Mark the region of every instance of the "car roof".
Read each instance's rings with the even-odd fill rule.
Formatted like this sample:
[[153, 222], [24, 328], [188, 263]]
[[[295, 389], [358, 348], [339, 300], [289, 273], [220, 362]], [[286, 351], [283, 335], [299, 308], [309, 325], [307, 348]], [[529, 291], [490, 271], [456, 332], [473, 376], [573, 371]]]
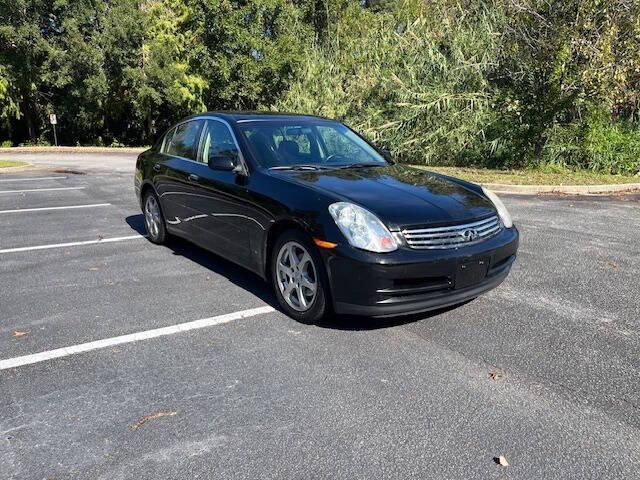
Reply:
[[193, 115], [187, 118], [193, 119], [210, 116], [215, 116], [232, 123], [256, 120], [259, 121], [286, 120], [291, 121], [309, 121], [318, 120], [333, 121], [333, 120], [319, 116], [291, 113], [269, 112], [239, 111], [213, 111], [209, 112], [203, 113]]

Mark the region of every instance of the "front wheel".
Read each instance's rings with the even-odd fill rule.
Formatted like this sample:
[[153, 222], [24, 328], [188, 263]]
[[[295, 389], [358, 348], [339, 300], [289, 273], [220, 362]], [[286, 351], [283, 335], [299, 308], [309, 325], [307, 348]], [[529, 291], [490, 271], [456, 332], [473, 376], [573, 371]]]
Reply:
[[283, 233], [276, 241], [271, 258], [271, 277], [275, 293], [280, 305], [289, 316], [302, 323], [311, 324], [322, 318], [328, 311], [328, 298], [322, 261], [314, 245], [301, 232], [290, 230]]
[[143, 199], [145, 224], [147, 231], [147, 235], [150, 241], [157, 244], [161, 244], [165, 242], [167, 235], [164, 219], [157, 195], [153, 191], [149, 191]]

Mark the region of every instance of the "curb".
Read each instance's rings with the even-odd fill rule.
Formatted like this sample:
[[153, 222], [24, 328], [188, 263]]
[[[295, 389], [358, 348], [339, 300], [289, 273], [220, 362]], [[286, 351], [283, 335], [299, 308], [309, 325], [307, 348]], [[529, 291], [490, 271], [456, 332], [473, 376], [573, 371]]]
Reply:
[[[483, 186], [497, 193], [525, 195], [554, 194], [581, 195], [601, 195], [640, 192], [640, 183], [593, 185], [518, 185], [487, 183], [479, 183]], [[78, 154], [85, 153], [126, 153], [134, 154], [143, 152], [146, 147], [13, 147], [9, 148], [0, 148], [0, 156], [4, 154], [39, 153], [74, 153]], [[32, 169], [34, 165], [28, 164], [20, 167], [8, 167], [0, 169], [0, 173], [9, 173]]]
[[517, 194], [524, 195], [553, 194], [584, 195], [599, 195], [637, 192], [640, 191], [640, 183], [615, 184], [597, 185], [519, 185], [497, 184], [488, 183], [481, 185], [497, 193]]
[[143, 152], [147, 147], [73, 147], [61, 146], [59, 147], [20, 147], [0, 148], [0, 155], [22, 154], [35, 153], [50, 153], [52, 154], [59, 153], [132, 153], [131, 154]]

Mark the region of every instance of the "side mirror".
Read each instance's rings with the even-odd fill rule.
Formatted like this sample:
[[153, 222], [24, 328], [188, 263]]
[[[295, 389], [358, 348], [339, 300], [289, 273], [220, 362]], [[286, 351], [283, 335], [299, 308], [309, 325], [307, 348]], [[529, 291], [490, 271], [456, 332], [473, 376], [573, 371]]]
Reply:
[[393, 161], [390, 150], [388, 148], [384, 147], [380, 149], [380, 151], [381, 155], [388, 161], [392, 163], [393, 163]]
[[236, 161], [235, 157], [228, 156], [222, 155], [211, 155], [208, 160], [208, 166], [213, 170], [233, 171], [236, 167]]

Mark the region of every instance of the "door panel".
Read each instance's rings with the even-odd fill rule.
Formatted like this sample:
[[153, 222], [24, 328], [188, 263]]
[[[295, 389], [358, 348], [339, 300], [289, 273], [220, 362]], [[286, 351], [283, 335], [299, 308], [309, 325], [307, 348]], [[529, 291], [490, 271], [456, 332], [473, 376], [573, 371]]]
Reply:
[[154, 166], [159, 171], [156, 175], [156, 189], [159, 195], [168, 229], [172, 232], [188, 238], [192, 237], [193, 232], [189, 223], [186, 219], [193, 217], [197, 212], [191, 202], [194, 192], [193, 185], [189, 178], [196, 163], [198, 144], [204, 121], [189, 121], [179, 125], [173, 130], [169, 132], [163, 146], [164, 153], [158, 156], [162, 160], [158, 160]]
[[192, 223], [196, 240], [201, 245], [227, 258], [253, 270], [257, 270], [257, 254], [251, 250], [251, 238], [263, 233], [267, 227], [263, 217], [250, 202], [246, 177], [233, 171], [213, 170], [206, 164], [210, 156], [230, 156], [238, 161], [238, 152], [234, 138], [225, 124], [214, 120], [207, 120], [202, 137], [202, 143], [199, 156], [201, 162], [193, 167], [195, 176], [190, 180], [196, 193], [192, 200], [192, 204], [201, 216]]
[[244, 188], [237, 174], [233, 172], [215, 172], [203, 164], [197, 180], [193, 182], [196, 187], [197, 195], [193, 200], [193, 204], [198, 211], [203, 216], [193, 223], [198, 242], [215, 252], [244, 265], [248, 265], [250, 261], [249, 239], [250, 231], [246, 224], [251, 217], [245, 214], [241, 199]]

